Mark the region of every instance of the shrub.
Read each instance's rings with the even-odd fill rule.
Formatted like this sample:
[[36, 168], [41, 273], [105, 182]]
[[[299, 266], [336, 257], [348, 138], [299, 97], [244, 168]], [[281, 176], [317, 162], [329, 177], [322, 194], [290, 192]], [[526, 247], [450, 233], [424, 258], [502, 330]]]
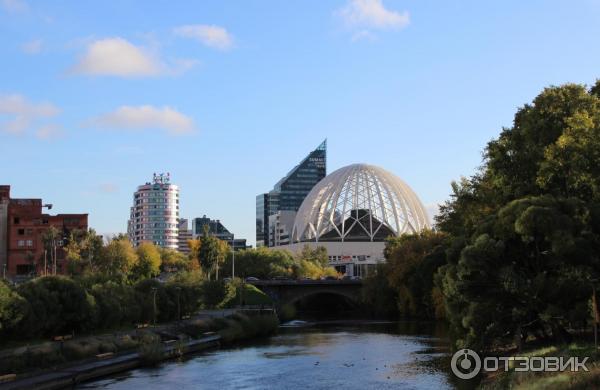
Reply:
[[202, 302], [206, 308], [222, 308], [236, 295], [235, 286], [231, 283], [226, 283], [221, 280], [217, 281], [205, 281], [202, 285]]
[[148, 332], [149, 333], [144, 333], [140, 340], [139, 349], [140, 359], [143, 365], [155, 365], [161, 361], [164, 357], [163, 346], [159, 336], [155, 334]]
[[49, 336], [90, 329], [93, 325], [95, 303], [93, 297], [87, 294], [83, 288], [67, 277], [59, 276], [47, 276], [30, 281], [20, 286], [17, 291], [29, 304], [25, 315], [19, 326], [23, 336], [38, 336], [42, 335]]
[[5, 283], [0, 280], [0, 334], [5, 333], [10, 333], [18, 328], [18, 324], [24, 317], [27, 311], [28, 306], [27, 301]]

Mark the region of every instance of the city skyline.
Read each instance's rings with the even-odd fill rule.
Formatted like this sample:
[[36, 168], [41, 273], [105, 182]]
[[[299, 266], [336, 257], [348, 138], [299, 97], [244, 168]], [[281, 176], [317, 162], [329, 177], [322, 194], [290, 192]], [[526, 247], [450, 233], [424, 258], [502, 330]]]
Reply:
[[[3, 60], [0, 95], [0, 163], [3, 168], [0, 184], [11, 184], [15, 198], [39, 197], [55, 205], [56, 213], [89, 212], [89, 225], [104, 235], [126, 232], [132, 192], [154, 172], [170, 172], [181, 189], [181, 217], [218, 216], [231, 230], [254, 246], [255, 196], [281, 177], [324, 137], [329, 141], [328, 171], [359, 162], [385, 167], [411, 185], [432, 214], [435, 205], [448, 199], [451, 181], [475, 172], [481, 163], [481, 147], [512, 122], [513, 112], [546, 86], [571, 82], [593, 84], [600, 61], [600, 53], [591, 50], [600, 31], [600, 5], [592, 0], [574, 4], [557, 1], [439, 4], [410, 1], [346, 1], [279, 4], [274, 2], [223, 4], [216, 2], [189, 4], [125, 2], [115, 5], [28, 2], [21, 0], [0, 0], [0, 48]], [[125, 54], [125, 62], [105, 62], [107, 53]], [[143, 7], [144, 18], [132, 17]]]

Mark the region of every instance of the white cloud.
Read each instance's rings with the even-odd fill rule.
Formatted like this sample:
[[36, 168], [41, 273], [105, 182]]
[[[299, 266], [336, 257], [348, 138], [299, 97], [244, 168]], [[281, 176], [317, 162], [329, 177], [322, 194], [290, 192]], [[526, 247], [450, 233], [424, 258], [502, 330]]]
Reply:
[[7, 11], [12, 13], [21, 12], [27, 11], [29, 9], [28, 5], [25, 1], [21, 0], [0, 0], [0, 6]]
[[173, 30], [175, 34], [182, 37], [191, 38], [199, 41], [203, 44], [207, 46], [222, 50], [227, 50], [233, 47], [233, 37], [225, 28], [213, 25], [186, 25], [184, 26], [177, 27]]
[[42, 48], [43, 41], [41, 39], [37, 39], [25, 43], [21, 45], [21, 49], [24, 53], [32, 55], [37, 54], [41, 52]]
[[38, 128], [36, 132], [36, 138], [43, 140], [51, 140], [63, 137], [64, 133], [62, 127], [58, 125], [54, 124], [46, 124], [48, 125], [43, 125]]
[[0, 117], [5, 116], [9, 117], [8, 121], [0, 122], [0, 130], [12, 134], [23, 134], [32, 124], [40, 119], [47, 118], [55, 116], [59, 113], [59, 109], [55, 106], [49, 103], [41, 103], [35, 104], [27, 101], [23, 96], [16, 94], [10, 95], [0, 95]]
[[104, 127], [122, 129], [140, 130], [149, 129], [159, 129], [166, 130], [169, 134], [176, 135], [189, 133], [195, 131], [195, 126], [193, 120], [187, 116], [170, 107], [166, 106], [161, 108], [147, 105], [141, 106], [121, 106], [114, 111], [100, 116], [91, 121], [91, 125], [98, 127]]
[[392, 29], [400, 29], [406, 27], [410, 22], [410, 18], [407, 11], [399, 12], [386, 9], [383, 4], [382, 0], [350, 0], [348, 4], [335, 12], [344, 22], [348, 26], [352, 28]]
[[107, 38], [94, 41], [88, 45], [86, 52], [81, 59], [72, 70], [77, 74], [98, 75], [106, 75], [126, 77], [141, 77], [154, 76], [160, 74], [162, 70], [162, 64], [143, 50], [124, 39], [119, 37], [115, 38]]

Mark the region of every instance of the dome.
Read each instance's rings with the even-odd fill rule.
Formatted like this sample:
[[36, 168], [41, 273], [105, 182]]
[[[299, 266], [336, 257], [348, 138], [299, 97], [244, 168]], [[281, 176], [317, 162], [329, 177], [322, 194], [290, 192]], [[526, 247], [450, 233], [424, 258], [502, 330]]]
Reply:
[[390, 235], [398, 236], [405, 233], [415, 233], [429, 227], [428, 216], [420, 200], [408, 185], [398, 177], [379, 167], [363, 164], [353, 164], [337, 170], [327, 176], [314, 187], [304, 200], [296, 216], [292, 233], [293, 242], [320, 241], [382, 241]]

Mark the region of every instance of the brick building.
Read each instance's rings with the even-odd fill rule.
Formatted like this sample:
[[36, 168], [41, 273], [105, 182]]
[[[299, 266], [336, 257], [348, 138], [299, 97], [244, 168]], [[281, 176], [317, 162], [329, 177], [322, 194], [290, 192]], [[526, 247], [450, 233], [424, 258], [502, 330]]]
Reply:
[[65, 214], [51, 215], [43, 213], [43, 208], [51, 209], [52, 205], [44, 205], [41, 199], [10, 199], [10, 186], [0, 186], [0, 271], [4, 277], [16, 278], [44, 274], [44, 259], [46, 250], [46, 268], [48, 272], [52, 272], [51, 256], [49, 252], [49, 248], [45, 248], [42, 238], [44, 233], [53, 225], [59, 232], [56, 242], [56, 270], [58, 274], [66, 271], [65, 256], [62, 248], [73, 229], [88, 229], [88, 214]]

